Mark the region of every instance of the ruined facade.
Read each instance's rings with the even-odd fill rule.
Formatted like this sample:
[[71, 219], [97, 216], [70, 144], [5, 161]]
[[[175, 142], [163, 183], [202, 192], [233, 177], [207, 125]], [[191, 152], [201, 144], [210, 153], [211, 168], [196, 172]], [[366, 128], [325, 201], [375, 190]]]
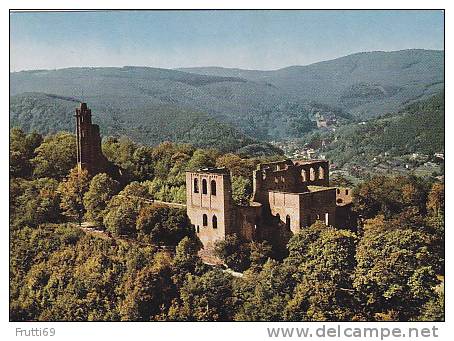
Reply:
[[208, 168], [186, 173], [187, 207], [187, 213], [196, 230], [198, 236], [206, 248], [217, 240], [224, 239], [226, 235], [235, 233], [246, 240], [261, 239], [271, 234], [273, 229], [284, 228], [295, 233], [319, 220], [323, 221], [327, 225], [343, 228], [348, 228], [354, 222], [350, 210], [352, 198], [351, 191], [347, 188], [329, 187], [329, 162], [324, 160], [299, 161], [285, 160], [283, 161], [259, 164], [253, 174], [253, 198], [249, 206], [238, 206], [233, 203], [230, 174], [226, 168]]
[[101, 140], [99, 126], [92, 123], [91, 110], [88, 108], [86, 103], [81, 103], [78, 109], [77, 107], [75, 116], [76, 120], [76, 132], [77, 154], [77, 165], [79, 170], [86, 169], [90, 175], [94, 175], [98, 173], [107, 171], [109, 164], [102, 152], [101, 145]]

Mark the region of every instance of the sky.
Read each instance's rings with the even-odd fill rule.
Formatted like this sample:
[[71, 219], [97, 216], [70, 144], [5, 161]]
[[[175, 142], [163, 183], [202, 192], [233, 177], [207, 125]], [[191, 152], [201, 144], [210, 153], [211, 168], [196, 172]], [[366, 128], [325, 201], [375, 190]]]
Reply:
[[168, 68], [206, 66], [236, 67], [246, 69], [272, 70], [293, 65], [303, 65], [365, 51], [388, 51], [415, 48], [444, 50], [444, 14], [441, 10], [367, 11], [327, 11], [296, 10], [286, 11], [211, 11], [114, 11], [92, 12], [28, 12], [10, 13], [10, 71], [87, 66], [121, 66], [130, 65]]

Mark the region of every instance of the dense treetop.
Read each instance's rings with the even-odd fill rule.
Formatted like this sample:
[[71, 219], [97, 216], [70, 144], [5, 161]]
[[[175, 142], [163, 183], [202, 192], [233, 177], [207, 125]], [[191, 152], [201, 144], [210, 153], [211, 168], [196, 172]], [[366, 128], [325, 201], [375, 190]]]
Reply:
[[[353, 321], [412, 320], [439, 321], [444, 319], [444, 184], [431, 178], [374, 176], [354, 187], [354, 211], [360, 218], [358, 230], [339, 230], [318, 222], [292, 236], [283, 229], [277, 230], [274, 236], [283, 238], [248, 242], [233, 234], [215, 245], [215, 252], [225, 265], [243, 275], [235, 277], [222, 266], [206, 265], [198, 255], [201, 245], [183, 209], [155, 203], [153, 199], [179, 203], [185, 200], [185, 171], [207, 166], [224, 166], [232, 170], [234, 201], [240, 205], [248, 204], [251, 193], [251, 170], [260, 162], [271, 159], [251, 157], [167, 142], [154, 147], [139, 145], [126, 138], [107, 138], [102, 145], [105, 155], [123, 171], [123, 177], [117, 180], [102, 172], [93, 177], [74, 169], [73, 149], [74, 136], [66, 132], [43, 137], [35, 133], [26, 134], [17, 128], [11, 131], [10, 206], [10, 319], [16, 321], [269, 321]], [[78, 227], [80, 221], [97, 229]]]

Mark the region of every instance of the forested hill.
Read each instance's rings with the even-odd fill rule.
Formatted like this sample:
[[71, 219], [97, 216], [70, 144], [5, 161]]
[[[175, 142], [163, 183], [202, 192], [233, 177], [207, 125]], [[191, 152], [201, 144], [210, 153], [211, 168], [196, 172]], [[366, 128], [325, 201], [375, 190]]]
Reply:
[[442, 89], [444, 85], [444, 51], [436, 50], [427, 50], [412, 49], [390, 52], [379, 51], [358, 53], [335, 59], [303, 66], [293, 66], [273, 71], [262, 71], [222, 68], [218, 67], [198, 68], [185, 68], [180, 70], [211, 76], [238, 77], [258, 82], [266, 82], [302, 100], [308, 99], [325, 104], [341, 108], [347, 112], [359, 115], [364, 118], [395, 111], [403, 105], [416, 99], [423, 99], [429, 97]]
[[444, 93], [439, 93], [430, 98], [416, 102], [404, 107], [397, 113], [387, 115], [364, 122], [358, 122], [342, 126], [334, 131], [318, 132], [308, 135], [302, 143], [306, 142], [316, 147], [321, 145], [324, 140], [323, 152], [330, 161], [342, 164], [347, 162], [368, 163], [370, 167], [377, 157], [385, 155], [394, 156], [400, 156], [414, 153], [432, 156], [436, 153], [444, 151], [445, 134], [444, 111]]
[[[231, 151], [248, 153], [252, 155], [262, 155], [281, 154], [280, 150], [266, 143], [258, 141], [240, 132], [230, 125], [220, 122], [203, 113], [179, 109], [164, 105], [156, 105], [143, 108], [139, 110], [131, 109], [106, 111], [93, 109], [94, 121], [101, 126], [101, 132], [103, 136], [118, 136], [125, 135], [137, 142], [152, 145], [165, 141], [174, 141], [190, 143], [197, 147], [216, 148], [222, 151]], [[10, 127], [20, 127], [26, 132], [36, 131], [43, 134], [54, 133], [61, 130], [74, 131], [74, 111], [78, 104], [77, 100], [39, 93], [25, 93], [11, 97], [10, 108]]]
[[[11, 321], [306, 321], [331, 322], [338, 321], [444, 321], [444, 245], [445, 185], [431, 177], [394, 177], [374, 176], [352, 188], [354, 195], [352, 215], [362, 216], [360, 228], [336, 229], [320, 220], [292, 235], [285, 228], [277, 228], [263, 239], [245, 240], [235, 233], [214, 243], [214, 255], [231, 269], [243, 275], [235, 277], [222, 267], [204, 264], [199, 252], [202, 245], [184, 209], [163, 205], [152, 200], [186, 202], [185, 171], [207, 167], [226, 167], [232, 171], [232, 201], [238, 205], [247, 205], [252, 195], [252, 170], [266, 158], [242, 158], [237, 155], [219, 153], [211, 149], [197, 149], [185, 144], [165, 143], [155, 147], [139, 146], [125, 138], [104, 140], [103, 151], [108, 158], [124, 170], [122, 183], [103, 173], [90, 177], [87, 172], [74, 169], [76, 136], [63, 132], [45, 137], [35, 133], [26, 134], [18, 128], [10, 130], [10, 200], [9, 317]], [[96, 226], [98, 230], [78, 226], [82, 216], [86, 226]]]
[[[113, 130], [127, 132], [138, 137], [140, 141], [150, 143], [167, 138], [168, 130], [178, 132], [198, 123], [189, 112], [214, 119], [214, 126], [223, 123], [247, 136], [263, 141], [300, 137], [315, 128], [314, 116], [318, 113], [344, 123], [350, 119], [352, 113], [363, 119], [387, 112], [394, 112], [404, 104], [429, 97], [444, 87], [443, 73], [444, 69], [443, 51], [417, 50], [405, 50], [393, 52], [372, 52], [355, 54], [333, 60], [305, 66], [294, 66], [274, 71], [255, 71], [215, 68], [201, 68], [182, 71], [147, 67], [70, 68], [57, 70], [42, 70], [15, 72], [10, 74], [12, 102], [11, 116], [15, 123], [24, 128], [29, 125], [40, 126], [43, 112], [50, 113], [61, 99], [53, 99], [48, 107], [30, 98], [25, 93], [35, 92], [63, 97], [75, 98], [87, 102], [101, 120], [101, 130], [108, 133]], [[59, 122], [60, 111], [51, 116], [58, 121], [47, 123], [68, 129], [64, 122]], [[176, 120], [170, 127], [170, 118], [174, 119], [177, 112], [179, 117], [188, 116], [183, 120]], [[205, 139], [206, 128], [200, 136]]]
[[[157, 109], [165, 115], [168, 109], [170, 118], [175, 111], [203, 113], [219, 122], [228, 124], [247, 135], [266, 140], [282, 137], [297, 136], [312, 129], [315, 124], [308, 118], [316, 112], [344, 115], [338, 111], [329, 107], [307, 101], [301, 101], [274, 86], [260, 82], [249, 81], [241, 78], [198, 75], [179, 71], [144, 67], [125, 67], [121, 68], [72, 68], [57, 70], [40, 70], [11, 73], [11, 92], [13, 96], [30, 92], [36, 92], [74, 98], [87, 102], [96, 113], [107, 116], [116, 116], [119, 122], [129, 120], [140, 124], [144, 130], [154, 129], [141, 123], [143, 118], [152, 117]], [[175, 123], [174, 128], [179, 131], [180, 127]], [[190, 117], [184, 124], [191, 124]]]

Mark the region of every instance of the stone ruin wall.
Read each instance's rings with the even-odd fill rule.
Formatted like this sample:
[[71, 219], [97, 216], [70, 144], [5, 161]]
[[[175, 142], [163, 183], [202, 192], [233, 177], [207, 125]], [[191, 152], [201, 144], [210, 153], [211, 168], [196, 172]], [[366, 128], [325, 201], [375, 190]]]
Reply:
[[347, 205], [352, 203], [353, 199], [352, 195], [352, 191], [350, 188], [342, 187], [337, 187], [336, 190], [336, 203], [339, 205]]
[[[214, 241], [224, 239], [226, 235], [235, 233], [246, 240], [254, 240], [259, 236], [274, 234], [268, 230], [283, 227], [294, 233], [298, 233], [302, 227], [308, 226], [319, 220], [329, 225], [342, 227], [347, 225], [341, 221], [350, 219], [348, 207], [341, 211], [335, 202], [340, 198], [344, 201], [351, 200], [351, 192], [341, 188], [339, 192], [335, 187], [329, 187], [329, 167], [328, 162], [323, 160], [309, 161], [296, 161], [286, 160], [258, 166], [253, 175], [253, 184], [254, 190], [252, 203], [248, 207], [238, 206], [233, 203], [231, 186], [230, 173], [225, 169], [210, 169], [186, 173], [187, 207], [187, 213], [198, 235], [205, 247], [212, 245]], [[212, 180], [216, 182], [216, 196], [212, 195], [210, 186]], [[202, 193], [202, 182], [205, 178], [207, 185], [207, 194]], [[217, 228], [213, 228], [211, 219], [214, 214], [217, 218]], [[203, 214], [207, 215], [207, 226], [203, 226]], [[199, 187], [195, 194], [194, 183], [196, 178]]]
[[[232, 202], [230, 174], [223, 174], [203, 172], [186, 172], [187, 214], [195, 228], [198, 236], [204, 245], [211, 245], [217, 240], [224, 239], [225, 235], [233, 233], [233, 223], [235, 218], [235, 214]], [[216, 195], [212, 194], [212, 180], [216, 185]], [[203, 183], [205, 179], [207, 185], [206, 190], [207, 193], [203, 193]], [[213, 217], [216, 217], [217, 226], [214, 226]], [[203, 216], [206, 215], [207, 220], [204, 223]], [[198, 187], [196, 193], [195, 185], [195, 181]]]
[[303, 214], [301, 218], [302, 222], [302, 226], [309, 226], [318, 220], [323, 221], [326, 225], [337, 226], [336, 211], [336, 188], [327, 188], [322, 190], [317, 190], [305, 193], [301, 197], [301, 206]]

